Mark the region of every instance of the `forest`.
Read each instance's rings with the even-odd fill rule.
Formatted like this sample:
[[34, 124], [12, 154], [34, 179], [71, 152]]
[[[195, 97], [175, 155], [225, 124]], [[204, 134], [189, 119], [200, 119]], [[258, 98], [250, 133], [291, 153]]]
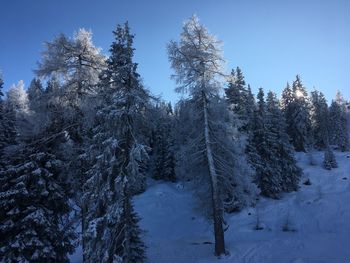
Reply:
[[91, 31], [80, 29], [71, 37], [62, 33], [47, 42], [34, 72], [34, 77], [27, 90], [21, 80], [4, 92], [6, 76], [0, 77], [0, 262], [70, 262], [70, 256], [80, 246], [82, 262], [102, 262], [129, 263], [148, 262], [147, 253], [149, 246], [144, 240], [147, 230], [140, 227], [141, 216], [134, 205], [134, 197], [141, 198], [147, 190], [150, 182], [165, 182], [175, 185], [186, 184], [203, 216], [210, 222], [213, 242], [208, 249], [218, 258], [234, 254], [225, 243], [227, 229], [234, 232], [234, 226], [228, 227], [226, 215], [234, 215], [248, 208], [253, 208], [264, 198], [279, 200], [287, 193], [299, 191], [301, 184], [312, 183], [304, 180], [305, 174], [295, 158], [299, 152], [306, 155], [311, 165], [314, 161], [314, 153], [322, 152], [322, 170], [329, 171], [338, 167], [337, 153], [349, 151], [349, 121], [350, 103], [338, 91], [330, 103], [318, 89], [306, 90], [300, 74], [287, 82], [280, 95], [260, 87], [255, 95], [239, 66], [227, 72], [221, 43], [194, 15], [184, 22], [180, 36], [175, 36], [167, 45], [168, 60], [173, 72], [172, 78], [181, 99], [173, 104], [153, 94], [144, 85], [134, 58], [134, 36], [128, 23], [118, 25], [113, 32], [113, 40], [107, 55], [94, 45]]

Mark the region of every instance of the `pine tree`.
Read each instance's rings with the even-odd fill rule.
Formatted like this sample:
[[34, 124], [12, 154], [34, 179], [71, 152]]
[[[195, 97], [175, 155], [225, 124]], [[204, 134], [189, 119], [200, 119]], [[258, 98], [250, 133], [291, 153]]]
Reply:
[[7, 140], [5, 134], [5, 129], [6, 129], [4, 124], [5, 120], [5, 111], [3, 98], [4, 94], [2, 90], [3, 89], [3, 85], [4, 83], [2, 79], [2, 77], [0, 74], [0, 155], [3, 156], [3, 152], [2, 151], [5, 146], [6, 146], [6, 142]]
[[291, 145], [289, 137], [286, 131], [286, 122], [282, 112], [278, 104], [279, 104], [275, 94], [270, 91], [267, 97], [267, 124], [270, 135], [270, 139], [269, 140], [271, 144], [270, 148], [274, 149], [274, 153], [273, 157], [276, 168], [275, 172], [279, 174], [279, 176], [282, 180], [282, 191], [287, 192], [296, 191], [298, 188], [298, 184], [303, 171], [298, 167], [296, 161], [294, 157], [293, 146]]
[[161, 103], [156, 107], [156, 111], [161, 115], [156, 119], [156, 123], [154, 132], [153, 153], [155, 161], [153, 177], [156, 179], [161, 179], [175, 182], [176, 179], [175, 172], [175, 155], [173, 147], [174, 145], [174, 136], [172, 132], [173, 126], [172, 114], [172, 110], [171, 106]]
[[261, 194], [273, 198], [278, 198], [282, 192], [289, 192], [297, 189], [301, 173], [301, 169], [296, 166], [296, 162], [294, 158], [292, 148], [285, 130], [285, 120], [278, 104], [275, 94], [269, 91], [267, 98], [267, 102], [264, 101], [264, 91], [260, 88], [257, 96], [258, 100], [257, 104], [258, 106], [255, 112], [253, 131], [250, 137], [249, 144], [247, 149], [252, 164], [256, 170], [257, 174], [256, 182], [261, 190]]
[[337, 99], [333, 101], [329, 109], [329, 113], [330, 123], [329, 121], [330, 138], [331, 144], [338, 146], [341, 151], [346, 151], [350, 148], [349, 135], [349, 129], [348, 122], [346, 114], [345, 102], [342, 98], [341, 94], [338, 94]]
[[324, 154], [323, 167], [328, 170], [331, 170], [333, 168], [337, 168], [338, 166], [335, 156], [333, 152], [330, 147], [328, 147], [325, 152]]
[[246, 85], [243, 74], [240, 68], [237, 66], [236, 71], [232, 69], [229, 82], [228, 81], [228, 86], [225, 90], [226, 98], [229, 106], [239, 117], [243, 124], [241, 128], [243, 131], [247, 132], [249, 128], [249, 124], [251, 120], [254, 106], [254, 98], [251, 92], [250, 86], [246, 87]]
[[297, 74], [296, 79], [293, 84], [291, 89], [288, 84], [282, 94], [282, 98], [281, 103], [285, 116], [287, 125], [287, 132], [290, 137], [294, 147], [296, 151], [306, 151], [310, 144], [311, 132], [310, 114], [309, 109], [310, 107], [308, 99], [308, 95], [305, 88], [302, 84], [300, 77]]
[[329, 143], [329, 118], [328, 107], [327, 102], [322, 92], [316, 90], [311, 93], [311, 122], [313, 138], [313, 143], [317, 149], [324, 149], [328, 147]]
[[107, 62], [107, 68], [101, 74], [100, 86], [104, 102], [97, 114], [96, 122], [93, 132], [93, 145], [89, 151], [93, 165], [87, 174], [89, 178], [84, 187], [84, 211], [86, 212], [83, 225], [84, 239], [84, 259], [89, 262], [117, 262], [130, 263], [143, 262], [145, 258], [144, 252], [145, 247], [140, 237], [141, 231], [138, 226], [138, 218], [133, 208], [131, 199], [133, 194], [144, 189], [144, 170], [142, 166], [144, 160], [147, 156], [147, 147], [140, 141], [143, 137], [139, 134], [140, 128], [144, 121], [144, 113], [147, 109], [149, 97], [148, 93], [141, 84], [140, 77], [136, 70], [138, 65], [132, 61], [134, 51], [133, 44], [134, 36], [130, 34], [127, 22], [124, 26], [118, 25], [114, 32], [115, 39], [110, 48], [111, 55]]
[[254, 114], [255, 109], [256, 105], [254, 96], [251, 90], [251, 88], [249, 84], [248, 85], [247, 95], [246, 110], [247, 119], [246, 130], [249, 134], [250, 133], [252, 129]]
[[40, 79], [34, 78], [31, 82], [29, 87], [27, 91], [29, 104], [29, 109], [36, 112], [43, 111], [42, 107], [43, 105], [43, 98], [44, 90], [41, 82]]
[[75, 235], [74, 230], [67, 220], [70, 209], [68, 202], [68, 198], [63, 188], [60, 174], [63, 164], [55, 155], [51, 153], [47, 144], [47, 138], [36, 144], [26, 145], [18, 145], [13, 153], [7, 156], [10, 160], [5, 167], [0, 173], [0, 226], [0, 261], [7, 262], [69, 262], [67, 254], [74, 252], [74, 245]]
[[16, 116], [15, 112], [11, 106], [5, 101], [3, 99], [4, 94], [2, 90], [3, 89], [3, 85], [4, 83], [2, 79], [2, 76], [0, 74], [0, 168], [5, 163], [7, 158], [6, 157], [3, 151], [5, 147], [14, 143], [16, 139], [17, 132], [16, 125]]
[[250, 157], [251, 162], [256, 171], [256, 182], [260, 189], [262, 195], [277, 198], [282, 190], [282, 186], [281, 179], [278, 173], [276, 173], [273, 161], [271, 159], [274, 155], [274, 150], [271, 146], [272, 140], [277, 138], [271, 138], [272, 134], [268, 133], [266, 110], [266, 104], [264, 98], [264, 93], [262, 88], [260, 88], [257, 97], [257, 108], [254, 114], [254, 120], [253, 131], [249, 141], [249, 145], [247, 149]]

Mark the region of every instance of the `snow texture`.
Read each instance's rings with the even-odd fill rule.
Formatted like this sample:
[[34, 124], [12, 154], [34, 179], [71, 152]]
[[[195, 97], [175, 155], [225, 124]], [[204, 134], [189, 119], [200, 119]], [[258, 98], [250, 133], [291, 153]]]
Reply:
[[[304, 171], [303, 183], [308, 177], [312, 184], [308, 185], [301, 184], [299, 191], [283, 195], [279, 201], [262, 197], [255, 208], [247, 208], [238, 213], [226, 215], [226, 220], [229, 226], [225, 234], [226, 238], [226, 245], [231, 255], [222, 258], [220, 262], [262, 263], [267, 262], [289, 262], [293, 263], [320, 262], [324, 263], [329, 262], [348, 263], [350, 258], [350, 251], [345, 244], [350, 244], [350, 202], [350, 173], [350, 153], [335, 152], [339, 167], [330, 171], [322, 168], [323, 152], [313, 152], [316, 165], [310, 166], [307, 154], [303, 153], [297, 154], [298, 164]], [[218, 258], [214, 257], [214, 244], [211, 222], [201, 216], [196, 209], [195, 199], [185, 184], [157, 183], [152, 182], [146, 192], [134, 198], [136, 210], [142, 219], [140, 223], [141, 228], [147, 231], [144, 238], [148, 248], [147, 252], [148, 262], [186, 263], [207, 262], [216, 262]], [[255, 230], [258, 212], [262, 230]], [[287, 223], [288, 231], [282, 231]]]

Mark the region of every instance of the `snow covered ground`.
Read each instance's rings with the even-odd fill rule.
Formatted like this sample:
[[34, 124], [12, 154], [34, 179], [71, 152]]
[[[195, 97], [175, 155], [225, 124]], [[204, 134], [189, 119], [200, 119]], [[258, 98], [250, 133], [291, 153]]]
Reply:
[[[226, 235], [226, 245], [231, 255], [222, 258], [219, 262], [260, 263], [350, 263], [350, 162], [349, 153], [335, 153], [340, 167], [329, 171], [322, 168], [323, 152], [315, 152], [314, 156], [317, 164], [311, 167], [306, 154], [297, 154], [298, 163], [304, 170], [304, 176], [301, 182], [309, 178], [312, 184], [308, 186], [301, 183], [301, 187], [299, 191], [284, 195], [280, 200], [274, 200], [262, 198], [256, 208], [249, 208], [235, 214], [227, 215], [226, 220], [229, 225]], [[145, 193], [135, 197], [134, 201], [136, 210], [142, 218], [139, 226], [146, 231], [144, 238], [148, 247], [147, 254], [149, 262], [164, 263], [176, 263], [217, 262], [217, 258], [213, 254], [213, 240], [212, 225], [196, 211], [196, 204], [191, 192], [180, 184], [164, 183], [156, 183], [151, 185]], [[261, 230], [254, 230], [257, 219], [259, 213]], [[282, 231], [285, 224], [290, 231]]]

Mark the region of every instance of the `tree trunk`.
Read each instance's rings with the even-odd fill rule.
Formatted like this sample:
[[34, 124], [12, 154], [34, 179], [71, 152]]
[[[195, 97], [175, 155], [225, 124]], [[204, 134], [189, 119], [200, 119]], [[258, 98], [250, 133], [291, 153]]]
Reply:
[[211, 146], [209, 130], [208, 111], [207, 100], [205, 95], [203, 91], [202, 96], [203, 101], [204, 123], [204, 131], [206, 151], [207, 158], [210, 178], [211, 180], [212, 199], [213, 213], [214, 226], [215, 244], [215, 255], [219, 256], [225, 253], [225, 246], [224, 233], [222, 224], [223, 218], [222, 204], [221, 204], [220, 200], [217, 177], [216, 169], [215, 169], [213, 156]]

